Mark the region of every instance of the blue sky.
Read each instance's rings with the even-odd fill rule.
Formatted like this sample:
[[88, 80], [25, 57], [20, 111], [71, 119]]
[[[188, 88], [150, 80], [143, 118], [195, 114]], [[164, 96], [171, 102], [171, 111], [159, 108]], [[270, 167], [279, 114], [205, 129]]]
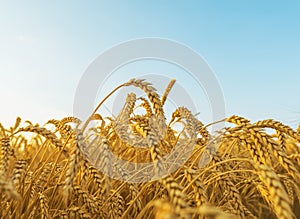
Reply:
[[1, 102], [0, 121], [6, 124], [11, 124], [17, 116], [42, 123], [51, 118], [59, 118], [72, 114], [75, 91], [82, 74], [93, 60], [103, 52], [116, 44], [132, 39], [147, 37], [159, 37], [174, 40], [189, 46], [205, 58], [216, 74], [224, 92], [227, 115], [238, 114], [254, 120], [274, 118], [295, 127], [300, 122], [300, 102], [298, 98], [300, 91], [300, 69], [299, 65], [300, 55], [300, 1], [241, 1], [234, 0], [218, 1], [159, 1], [29, 1], [1, 1], [0, 6], [0, 96]]

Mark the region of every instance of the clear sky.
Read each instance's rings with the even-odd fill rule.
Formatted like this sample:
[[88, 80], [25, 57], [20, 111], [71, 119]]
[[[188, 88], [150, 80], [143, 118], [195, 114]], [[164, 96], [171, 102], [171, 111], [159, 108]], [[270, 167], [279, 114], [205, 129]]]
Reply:
[[0, 98], [1, 102], [0, 113], [0, 121], [5, 124], [12, 124], [16, 116], [42, 123], [51, 118], [60, 118], [72, 114], [75, 91], [82, 74], [91, 62], [104, 51], [117, 44], [127, 40], [146, 37], [160, 37], [174, 40], [189, 46], [204, 57], [217, 76], [224, 92], [227, 115], [236, 114], [255, 120], [273, 118], [296, 127], [300, 120], [300, 103], [299, 99], [300, 87], [300, 5], [299, 1], [240, 0], [174, 1], [84, 1], [0, 1]]

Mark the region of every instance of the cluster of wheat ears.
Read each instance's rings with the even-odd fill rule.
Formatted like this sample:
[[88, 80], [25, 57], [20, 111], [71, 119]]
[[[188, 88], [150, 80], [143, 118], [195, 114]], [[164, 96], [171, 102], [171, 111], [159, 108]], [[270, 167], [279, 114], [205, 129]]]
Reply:
[[[144, 80], [132, 79], [114, 90], [99, 104], [87, 121], [83, 122], [73, 117], [67, 117], [60, 120], [52, 119], [42, 126], [17, 118], [15, 125], [5, 129], [0, 123], [0, 218], [155, 218], [159, 219], [184, 218], [272, 218], [288, 219], [300, 218], [300, 132], [277, 121], [265, 120], [253, 123], [242, 117], [234, 116], [224, 119], [227, 125], [217, 133], [212, 134], [207, 129], [208, 125], [204, 125], [185, 107], [176, 108], [167, 122], [163, 107], [175, 80], [171, 81], [161, 97], [152, 85]], [[96, 112], [112, 93], [125, 86], [132, 86], [142, 89], [145, 93], [145, 97], [138, 97], [133, 93], [129, 93], [122, 109], [117, 116], [105, 117]], [[165, 157], [172, 152], [176, 157], [167, 163]], [[141, 169], [141, 164], [153, 163], [152, 168]], [[113, 162], [113, 156], [121, 159], [123, 163]]]

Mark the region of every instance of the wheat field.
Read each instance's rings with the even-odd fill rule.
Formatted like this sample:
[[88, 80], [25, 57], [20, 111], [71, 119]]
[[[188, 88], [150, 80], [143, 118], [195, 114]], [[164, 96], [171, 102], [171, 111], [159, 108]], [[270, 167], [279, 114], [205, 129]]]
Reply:
[[[300, 132], [272, 119], [252, 122], [242, 117], [234, 115], [223, 120], [226, 124], [225, 128], [213, 134], [208, 131], [209, 124], [202, 124], [190, 110], [183, 106], [177, 108], [168, 118], [164, 111], [164, 106], [175, 80], [171, 81], [161, 97], [152, 84], [144, 80], [132, 79], [113, 90], [99, 105], [86, 122], [73, 117], [58, 119], [51, 119], [42, 125], [37, 124], [17, 118], [15, 124], [10, 127], [3, 127], [0, 122], [0, 218], [36, 218], [154, 218], [158, 219], [193, 218], [223, 219], [228, 218], [266, 218], [293, 219], [300, 218]], [[102, 105], [116, 90], [130, 86], [134, 86], [144, 91], [146, 98], [137, 96], [133, 93], [129, 93], [121, 111], [117, 116], [103, 116], [97, 112]], [[164, 157], [168, 155], [172, 150], [177, 157], [170, 162], [165, 162]], [[141, 169], [139, 164], [152, 163], [154, 168]], [[112, 155], [124, 161], [122, 165], [112, 162]], [[194, 145], [190, 151], [188, 145]], [[133, 176], [137, 182], [132, 182]]]

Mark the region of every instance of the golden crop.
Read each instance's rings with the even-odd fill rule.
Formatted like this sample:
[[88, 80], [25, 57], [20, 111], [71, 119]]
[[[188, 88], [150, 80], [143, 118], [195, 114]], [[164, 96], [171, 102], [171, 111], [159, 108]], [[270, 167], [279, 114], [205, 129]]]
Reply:
[[[83, 123], [78, 118], [68, 117], [58, 120], [52, 119], [42, 126], [27, 121], [23, 123], [18, 117], [14, 126], [5, 129], [0, 123], [0, 218], [154, 218], [158, 219], [185, 218], [272, 218], [288, 219], [300, 218], [300, 133], [277, 121], [265, 120], [252, 123], [246, 119], [238, 116], [232, 116], [224, 120], [229, 126], [213, 135], [207, 131], [207, 125], [202, 124], [185, 106], [175, 109], [168, 123], [163, 108], [166, 99], [175, 81], [171, 81], [161, 98], [152, 85], [144, 80], [133, 79], [118, 87], [114, 91], [125, 86], [134, 86], [143, 90], [148, 98], [137, 98], [134, 93], [129, 93], [123, 108], [117, 117], [104, 117], [96, 112], [109, 95], [101, 102], [87, 121]], [[190, 156], [173, 172], [161, 178], [157, 176], [145, 181], [151, 172], [156, 176], [177, 163], [163, 163], [163, 157], [169, 154], [176, 147], [179, 163], [182, 155], [187, 153], [186, 142], [195, 142]], [[142, 170], [139, 174], [140, 182], [130, 182], [131, 173], [138, 171], [138, 165], [129, 165], [129, 163], [139, 164], [153, 161], [155, 167], [150, 170]], [[112, 154], [126, 161], [124, 165], [110, 164]], [[107, 175], [110, 171], [126, 180], [118, 180]], [[137, 108], [144, 109], [143, 113], [136, 113]], [[182, 129], [174, 128], [177, 123]], [[206, 159], [208, 165], [201, 165]]]

